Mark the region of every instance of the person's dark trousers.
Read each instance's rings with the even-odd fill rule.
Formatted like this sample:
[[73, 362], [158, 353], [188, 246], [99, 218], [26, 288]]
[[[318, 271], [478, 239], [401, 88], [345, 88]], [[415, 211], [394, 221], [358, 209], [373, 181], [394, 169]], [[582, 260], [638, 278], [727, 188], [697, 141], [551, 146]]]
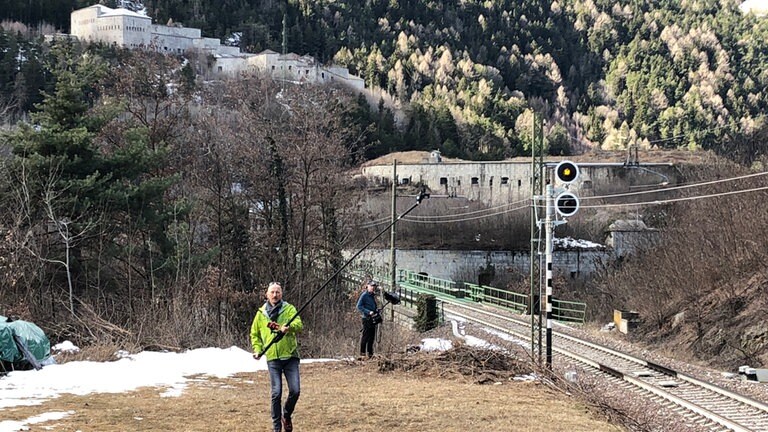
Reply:
[[[300, 394], [300, 380], [299, 367], [300, 359], [295, 357], [285, 360], [272, 360], [267, 362], [270, 377], [271, 387], [271, 413], [274, 431], [282, 431], [282, 417], [290, 420]], [[285, 403], [284, 409], [281, 410], [282, 386], [282, 377], [284, 374], [288, 389], [288, 396]]]
[[374, 344], [376, 332], [376, 326], [371, 319], [362, 318], [362, 325], [363, 325], [360, 343], [360, 355], [366, 355], [369, 357], [373, 356], [374, 352]]

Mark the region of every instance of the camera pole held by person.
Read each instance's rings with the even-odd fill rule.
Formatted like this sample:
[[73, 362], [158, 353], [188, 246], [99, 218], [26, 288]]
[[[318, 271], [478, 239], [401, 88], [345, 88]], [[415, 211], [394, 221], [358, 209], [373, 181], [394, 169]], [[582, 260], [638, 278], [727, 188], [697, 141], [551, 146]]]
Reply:
[[[266, 294], [267, 300], [263, 306], [258, 310], [251, 326], [250, 335], [255, 359], [259, 360], [262, 354], [266, 356], [271, 386], [271, 414], [274, 432], [293, 432], [292, 416], [300, 394], [299, 354], [296, 334], [303, 329], [303, 324], [294, 306], [282, 300], [282, 285], [277, 282], [273, 282], [268, 285]], [[288, 388], [288, 395], [284, 407], [281, 406], [282, 398], [282, 381], [284, 375]], [[264, 347], [269, 348], [263, 352]]]
[[357, 302], [357, 309], [361, 315], [362, 325], [360, 343], [360, 358], [371, 358], [374, 354], [374, 344], [377, 325], [383, 321], [376, 301], [375, 295], [378, 284], [371, 279], [366, 285], [365, 291], [361, 294]]

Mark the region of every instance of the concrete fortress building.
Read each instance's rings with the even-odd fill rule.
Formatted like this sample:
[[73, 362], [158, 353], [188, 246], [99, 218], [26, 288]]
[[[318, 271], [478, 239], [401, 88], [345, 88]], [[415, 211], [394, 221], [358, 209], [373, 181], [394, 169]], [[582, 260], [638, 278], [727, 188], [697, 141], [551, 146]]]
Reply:
[[[399, 162], [397, 166], [398, 182], [403, 185], [408, 184], [427, 186], [433, 193], [454, 197], [461, 197], [491, 206], [503, 205], [511, 203], [528, 203], [531, 198], [531, 162], [523, 159], [499, 161], [466, 161], [456, 160], [450, 161], [443, 159], [438, 151], [434, 151], [419, 162]], [[569, 191], [577, 193], [581, 197], [616, 194], [662, 187], [668, 185], [676, 185], [679, 181], [679, 173], [673, 163], [644, 163], [642, 167], [621, 163], [581, 163], [576, 160], [581, 172], [579, 179], [576, 183], [569, 185]], [[391, 183], [392, 167], [390, 163], [368, 162], [361, 167], [361, 174], [372, 186], [387, 186]], [[551, 160], [547, 162], [552, 166], [557, 162]], [[648, 195], [639, 195], [645, 199], [650, 199]]]
[[180, 54], [191, 49], [197, 49], [214, 53], [240, 54], [239, 48], [222, 45], [218, 39], [202, 37], [200, 29], [188, 28], [180, 26], [170, 26], [153, 24], [150, 17], [123, 8], [112, 9], [102, 5], [95, 5], [71, 12], [71, 34], [81, 40], [106, 42], [130, 49], [150, 49], [160, 52], [171, 54]]
[[312, 56], [301, 56], [291, 53], [282, 55], [268, 49], [258, 54], [242, 53], [238, 47], [223, 45], [218, 39], [202, 37], [201, 30], [177, 25], [163, 25], [153, 24], [150, 17], [124, 8], [113, 9], [102, 5], [94, 5], [71, 12], [71, 35], [83, 41], [103, 42], [130, 49], [147, 49], [168, 54], [180, 55], [189, 50], [196, 50], [212, 56], [215, 61], [210, 71], [212, 75], [220, 77], [234, 77], [242, 73], [260, 72], [271, 76], [276, 79], [302, 83], [336, 83], [360, 90], [364, 89], [364, 79], [351, 74], [345, 67], [320, 65]]
[[[315, 83], [319, 82], [326, 83], [340, 83], [358, 90], [365, 88], [363, 79], [352, 74], [346, 68], [337, 66], [324, 66], [320, 64], [311, 56], [300, 56], [294, 53], [282, 54], [269, 50], [265, 50], [258, 54], [247, 54], [245, 59], [247, 71], [264, 73], [278, 79], [302, 83], [306, 82]], [[229, 70], [237, 69], [238, 65], [234, 65]], [[218, 72], [224, 73], [228, 69], [224, 68]], [[217, 57], [217, 64], [222, 61]]]

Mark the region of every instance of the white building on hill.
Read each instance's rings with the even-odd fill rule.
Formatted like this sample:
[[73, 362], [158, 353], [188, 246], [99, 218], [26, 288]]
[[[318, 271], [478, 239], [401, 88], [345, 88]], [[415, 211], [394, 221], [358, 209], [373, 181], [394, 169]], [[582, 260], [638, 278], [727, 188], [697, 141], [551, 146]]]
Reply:
[[151, 49], [163, 53], [179, 55], [189, 50], [197, 50], [211, 55], [215, 61], [212, 67], [213, 74], [223, 77], [234, 77], [242, 73], [265, 73], [277, 79], [301, 83], [337, 83], [361, 90], [365, 88], [363, 79], [349, 73], [344, 67], [320, 65], [312, 56], [300, 56], [293, 53], [282, 55], [268, 49], [258, 54], [242, 53], [238, 47], [222, 45], [218, 39], [202, 37], [200, 29], [188, 28], [177, 25], [163, 25], [153, 24], [150, 17], [122, 8], [114, 9], [101, 5], [94, 5], [71, 12], [71, 35], [83, 41], [95, 41], [104, 42], [131, 49]]
[[[270, 50], [265, 50], [258, 54], [248, 54], [246, 60], [249, 72], [259, 72], [268, 74], [275, 78], [295, 82], [315, 82], [332, 83], [339, 82], [360, 90], [364, 89], [364, 79], [350, 74], [346, 68], [335, 66], [321, 66], [312, 56], [302, 56], [292, 53], [283, 55]], [[231, 73], [237, 73], [242, 72], [235, 66]]]
[[221, 45], [218, 39], [202, 37], [199, 29], [152, 24], [150, 17], [123, 8], [112, 9], [102, 5], [95, 5], [71, 12], [71, 34], [81, 40], [88, 41], [97, 41], [115, 44], [119, 46], [132, 49], [141, 48], [153, 49], [160, 52], [172, 54], [180, 54], [188, 50], [197, 49], [212, 53], [233, 54], [239, 54], [239, 48]]

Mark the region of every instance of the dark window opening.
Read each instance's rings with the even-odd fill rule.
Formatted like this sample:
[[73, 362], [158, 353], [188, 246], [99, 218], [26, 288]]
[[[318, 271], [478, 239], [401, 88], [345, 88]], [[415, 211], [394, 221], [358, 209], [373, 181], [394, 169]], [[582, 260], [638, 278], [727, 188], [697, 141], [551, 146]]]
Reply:
[[507, 185], [509, 182], [509, 178], [507, 177], [502, 177], [501, 180], [501, 184], [503, 185]]
[[518, 187], [521, 187], [522, 183], [522, 180], [518, 180]]
[[439, 184], [442, 185], [447, 185], [448, 183], [448, 179], [445, 177], [441, 177], [439, 180]]
[[477, 177], [472, 177], [471, 180], [471, 184], [474, 185], [479, 185], [479, 178]]

